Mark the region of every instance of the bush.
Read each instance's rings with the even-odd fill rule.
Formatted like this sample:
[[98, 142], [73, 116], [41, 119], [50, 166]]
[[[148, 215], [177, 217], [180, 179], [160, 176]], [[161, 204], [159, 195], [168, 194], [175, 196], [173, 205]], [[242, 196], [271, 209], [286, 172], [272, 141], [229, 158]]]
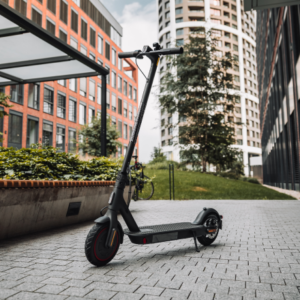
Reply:
[[251, 183], [256, 184], [260, 184], [260, 183], [256, 178], [248, 177], [244, 177], [242, 178], [241, 179], [241, 180]]
[[231, 179], [238, 180], [239, 178], [239, 177], [236, 173], [230, 172], [222, 172], [218, 174], [219, 176]]
[[[48, 146], [42, 146], [37, 144], [30, 147], [17, 150], [13, 148], [8, 148], [0, 147], [0, 179], [38, 180], [107, 180], [105, 181], [115, 180], [123, 162], [105, 157], [94, 158], [88, 161], [79, 160], [78, 156], [70, 153], [60, 152], [55, 148]], [[136, 177], [134, 173], [132, 177]]]
[[162, 170], [165, 169], [163, 170], [169, 169], [169, 164], [173, 164], [174, 165], [174, 169], [177, 169], [179, 165], [179, 163], [175, 161], [167, 160], [166, 160], [162, 162], [152, 163], [147, 164], [146, 168], [149, 169], [158, 169]]

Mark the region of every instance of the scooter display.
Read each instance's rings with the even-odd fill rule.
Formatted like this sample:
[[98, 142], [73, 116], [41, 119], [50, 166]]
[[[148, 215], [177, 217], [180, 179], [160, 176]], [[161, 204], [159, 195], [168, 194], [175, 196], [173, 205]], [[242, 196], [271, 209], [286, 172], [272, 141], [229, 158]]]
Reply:
[[[145, 245], [188, 238], [193, 238], [196, 251], [200, 251], [197, 244], [197, 240], [202, 245], [207, 246], [211, 244], [215, 241], [222, 226], [222, 221], [223, 217], [213, 208], [205, 208], [201, 211], [193, 222], [185, 222], [168, 224], [144, 226], [139, 227], [135, 221], [129, 209], [124, 200], [123, 195], [130, 167], [130, 163], [141, 125], [160, 57], [166, 55], [175, 55], [183, 53], [183, 48], [174, 48], [162, 49], [158, 43], [153, 44], [154, 49], [148, 46], [144, 46], [142, 50], [138, 50], [131, 52], [118, 53], [118, 58], [133, 58], [140, 59], [147, 57], [151, 62], [151, 66], [142, 97], [138, 114], [125, 158], [120, 172], [118, 175], [113, 191], [110, 196], [108, 209], [105, 215], [95, 220], [95, 224], [88, 233], [85, 244], [85, 253], [87, 258], [90, 263], [96, 266], [104, 266], [112, 260], [123, 242], [124, 234], [128, 236], [132, 243]], [[117, 219], [118, 212], [120, 212], [128, 228], [123, 230], [122, 226]]]

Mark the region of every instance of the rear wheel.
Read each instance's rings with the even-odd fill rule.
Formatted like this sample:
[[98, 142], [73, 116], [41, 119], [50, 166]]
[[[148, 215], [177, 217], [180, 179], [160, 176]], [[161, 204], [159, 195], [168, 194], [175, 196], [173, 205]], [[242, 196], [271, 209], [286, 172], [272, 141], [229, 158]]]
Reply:
[[219, 231], [219, 220], [217, 216], [213, 214], [209, 215], [208, 215], [200, 225], [204, 225], [206, 227], [212, 226], [216, 226], [217, 228], [215, 232], [213, 233], [207, 234], [206, 236], [202, 236], [198, 237], [197, 238], [200, 244], [201, 244], [204, 246], [208, 246], [212, 244], [216, 239], [218, 235]]
[[105, 248], [105, 244], [107, 237], [109, 226], [108, 224], [95, 224], [90, 230], [86, 239], [85, 246], [85, 253], [87, 258], [90, 263], [96, 266], [103, 266], [110, 262], [114, 257], [119, 249], [120, 241], [120, 235], [117, 229], [113, 244], [110, 248]]
[[[154, 187], [153, 182], [149, 181], [143, 181], [143, 179], [138, 179], [137, 181], [137, 185], [134, 191], [133, 198], [133, 200], [137, 201], [138, 200], [148, 200], [153, 196], [154, 192]], [[144, 179], [145, 178], [148, 180], [150, 180], [150, 178], [144, 175]]]

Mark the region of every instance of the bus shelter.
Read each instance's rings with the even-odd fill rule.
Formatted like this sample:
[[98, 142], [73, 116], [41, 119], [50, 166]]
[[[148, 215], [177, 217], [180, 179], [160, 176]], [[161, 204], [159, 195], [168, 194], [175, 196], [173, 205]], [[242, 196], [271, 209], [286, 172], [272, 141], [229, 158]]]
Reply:
[[101, 154], [106, 157], [106, 76], [110, 73], [106, 69], [47, 31], [4, 3], [0, 1], [0, 86], [53, 81], [67, 79], [87, 77], [101, 76], [102, 81], [101, 120], [102, 118], [101, 135]]

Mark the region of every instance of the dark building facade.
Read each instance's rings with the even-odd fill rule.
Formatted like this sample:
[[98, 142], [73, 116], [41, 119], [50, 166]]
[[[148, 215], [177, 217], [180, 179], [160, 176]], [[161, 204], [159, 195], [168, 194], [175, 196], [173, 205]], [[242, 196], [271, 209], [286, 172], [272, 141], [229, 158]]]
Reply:
[[261, 28], [257, 32], [257, 52], [258, 80], [260, 108], [261, 141], [262, 149], [263, 179], [264, 183], [270, 185], [280, 187], [285, 189], [300, 190], [300, 184], [299, 170], [300, 152], [299, 126], [300, 104], [300, 6], [292, 6], [272, 9], [257, 11], [257, 28]]

